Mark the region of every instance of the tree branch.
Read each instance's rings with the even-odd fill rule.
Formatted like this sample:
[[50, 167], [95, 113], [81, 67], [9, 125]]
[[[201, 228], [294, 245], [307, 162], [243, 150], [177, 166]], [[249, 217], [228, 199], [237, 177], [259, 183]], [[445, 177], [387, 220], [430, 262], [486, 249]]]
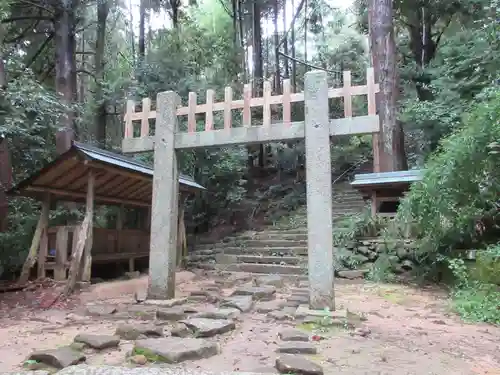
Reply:
[[1, 21], [2, 24], [12, 23], [13, 22], [27, 20], [36, 20], [40, 21], [43, 20], [54, 21], [52, 17], [44, 16], [21, 16], [17, 17], [13, 17], [7, 18]]
[[54, 14], [54, 10], [46, 7], [39, 3], [30, 1], [28, 0], [17, 0], [21, 3], [28, 4], [28, 5], [36, 7], [42, 10], [46, 11], [51, 14]]
[[34, 54], [30, 60], [30, 62], [26, 64], [26, 68], [29, 68], [35, 61], [40, 55], [49, 43], [53, 38], [54, 37], [54, 33], [51, 33], [42, 44], [35, 54]]
[[10, 44], [8, 43], [16, 43], [23, 39], [27, 36], [29, 31], [35, 29], [38, 25], [40, 22], [40, 20], [36, 20], [36, 21], [23, 30], [19, 35], [14, 38], [10, 39], [6, 39], [5, 38], [4, 43]]

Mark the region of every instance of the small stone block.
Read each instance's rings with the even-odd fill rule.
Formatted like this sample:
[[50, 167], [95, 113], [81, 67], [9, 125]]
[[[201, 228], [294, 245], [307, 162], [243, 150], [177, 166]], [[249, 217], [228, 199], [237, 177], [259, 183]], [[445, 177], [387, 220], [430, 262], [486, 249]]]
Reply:
[[279, 334], [280, 339], [284, 341], [301, 341], [305, 342], [309, 341], [309, 335], [306, 333], [297, 329], [283, 329]]
[[120, 337], [116, 336], [108, 335], [84, 334], [79, 334], [74, 338], [74, 342], [82, 343], [94, 349], [101, 350], [113, 347], [117, 347], [120, 342]]
[[62, 347], [60, 348], [36, 352], [31, 354], [28, 360], [32, 360], [41, 362], [50, 366], [60, 369], [85, 361], [86, 357], [81, 353], [74, 350], [69, 347]]
[[287, 354], [283, 354], [278, 358], [276, 360], [276, 368], [280, 373], [284, 374], [307, 375], [323, 375], [324, 373], [322, 368], [318, 365], [302, 356], [298, 355]]
[[219, 350], [218, 344], [214, 342], [210, 342], [203, 339], [189, 338], [168, 337], [166, 338], [138, 340], [135, 344], [134, 352], [139, 353], [142, 351], [145, 352], [150, 353], [155, 356], [155, 360], [159, 362], [170, 363], [178, 363], [189, 360], [196, 360], [210, 357], [218, 354]]
[[312, 344], [308, 342], [287, 342], [282, 344], [281, 344], [276, 351], [279, 353], [296, 354], [317, 354], [317, 348]]

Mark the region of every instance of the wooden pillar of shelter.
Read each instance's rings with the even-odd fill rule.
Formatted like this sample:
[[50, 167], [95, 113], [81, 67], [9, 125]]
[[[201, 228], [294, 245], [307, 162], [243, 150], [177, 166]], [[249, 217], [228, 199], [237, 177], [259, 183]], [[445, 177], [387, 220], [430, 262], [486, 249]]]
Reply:
[[[50, 196], [48, 193], [42, 202], [41, 212], [28, 254], [26, 261], [23, 265], [19, 281], [20, 284], [24, 284], [29, 280], [30, 272], [38, 258], [38, 264], [43, 263], [43, 270], [39, 264], [38, 268], [38, 272], [43, 271], [44, 269], [46, 259], [48, 243], [47, 238], [47, 233], [49, 220], [50, 206]], [[45, 253], [44, 258], [42, 253]]]
[[56, 263], [54, 271], [54, 280], [59, 281], [66, 280], [67, 276], [67, 264], [68, 246], [69, 232], [67, 226], [62, 226], [57, 228], [56, 237], [56, 250], [55, 259]]
[[186, 197], [184, 193], [180, 193], [178, 210], [179, 210], [178, 226], [177, 245], [177, 265], [180, 265], [183, 259], [187, 254], [186, 232], [185, 223], [185, 213], [184, 209]]
[[84, 219], [82, 223], [79, 227], [78, 233], [75, 231], [73, 243], [74, 244], [71, 262], [68, 276], [68, 280], [63, 294], [67, 295], [70, 294], [74, 288], [79, 275], [83, 281], [89, 281], [91, 276], [91, 267], [92, 259], [91, 255], [92, 243], [92, 234], [94, 206], [94, 192], [95, 176], [93, 171], [91, 168], [88, 173], [88, 177], [86, 199], [86, 211]]

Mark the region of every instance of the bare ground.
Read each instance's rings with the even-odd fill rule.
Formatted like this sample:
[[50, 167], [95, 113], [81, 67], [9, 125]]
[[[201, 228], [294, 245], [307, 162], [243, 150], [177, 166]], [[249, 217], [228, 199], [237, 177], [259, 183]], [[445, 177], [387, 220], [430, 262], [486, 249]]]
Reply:
[[[308, 357], [322, 366], [326, 374], [348, 374], [352, 375], [373, 374], [422, 374], [500, 375], [500, 328], [487, 325], [462, 323], [449, 309], [449, 302], [442, 291], [435, 289], [416, 289], [408, 286], [360, 283], [340, 285], [336, 287], [337, 306], [356, 313], [367, 318], [362, 325], [372, 332], [365, 337], [343, 330], [325, 332], [326, 339], [317, 342], [319, 354]], [[144, 277], [136, 280], [111, 282], [96, 285], [71, 300], [58, 302], [52, 308], [45, 310], [39, 308], [45, 295], [51, 291], [0, 295], [0, 306], [2, 313], [0, 320], [0, 372], [19, 370], [22, 363], [32, 351], [43, 349], [49, 349], [70, 344], [76, 334], [83, 332], [106, 334], [113, 334], [119, 320], [107, 320], [85, 316], [83, 305], [91, 303], [133, 304], [133, 292], [146, 287], [148, 280]], [[255, 312], [242, 315], [235, 331], [212, 338], [221, 344], [221, 354], [207, 359], [182, 363], [181, 367], [207, 369], [214, 371], [251, 371], [267, 373], [274, 373], [275, 351], [279, 341], [277, 335], [281, 328], [298, 325], [292, 321], [277, 322]], [[200, 289], [215, 282], [212, 276], [195, 275], [189, 272], [178, 272], [178, 296], [186, 296], [191, 291]], [[112, 350], [90, 355], [87, 362], [91, 364], [124, 365], [126, 353], [134, 346], [132, 342], [121, 341], [120, 350]], [[286, 287], [279, 291], [278, 298], [283, 298], [288, 294]], [[231, 289], [221, 289], [221, 295], [230, 295]]]

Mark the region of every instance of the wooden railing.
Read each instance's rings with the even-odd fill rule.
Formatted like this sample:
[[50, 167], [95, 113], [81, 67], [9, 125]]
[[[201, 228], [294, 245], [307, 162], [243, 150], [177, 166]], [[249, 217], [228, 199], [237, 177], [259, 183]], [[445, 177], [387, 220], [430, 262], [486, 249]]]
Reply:
[[[283, 94], [277, 95], [272, 95], [270, 81], [263, 82], [263, 97], [252, 97], [251, 84], [245, 84], [243, 88], [243, 98], [234, 100], [232, 87], [226, 87], [224, 91], [224, 101], [215, 102], [215, 90], [207, 90], [204, 104], [198, 104], [198, 98], [195, 92], [189, 92], [187, 106], [180, 106], [177, 110], [177, 116], [187, 116], [187, 133], [196, 133], [196, 114], [205, 114], [205, 131], [215, 130], [214, 113], [223, 111], [223, 129], [227, 130], [233, 128], [232, 114], [233, 110], [242, 110], [242, 118], [241, 127], [252, 127], [252, 115], [251, 108], [262, 107], [262, 127], [269, 127], [271, 123], [271, 106], [281, 106], [282, 122], [285, 126], [291, 126], [291, 103], [304, 102], [304, 92], [292, 93], [290, 80], [283, 80]], [[352, 101], [352, 96], [367, 95], [368, 101], [368, 116], [376, 116], [375, 95], [379, 90], [379, 85], [375, 83], [373, 68], [367, 68], [367, 85], [351, 86], [351, 72], [346, 70], [343, 74], [343, 87], [328, 89], [328, 98], [343, 98], [344, 115], [345, 119], [353, 118]], [[156, 119], [158, 113], [152, 107], [151, 99], [146, 98], [142, 100], [142, 107], [141, 111], [136, 111], [136, 101], [128, 100], [124, 118], [125, 122], [124, 139], [134, 139], [134, 123], [140, 122], [139, 138], [145, 138], [150, 136], [150, 119]], [[339, 134], [343, 134], [341, 129]]]

